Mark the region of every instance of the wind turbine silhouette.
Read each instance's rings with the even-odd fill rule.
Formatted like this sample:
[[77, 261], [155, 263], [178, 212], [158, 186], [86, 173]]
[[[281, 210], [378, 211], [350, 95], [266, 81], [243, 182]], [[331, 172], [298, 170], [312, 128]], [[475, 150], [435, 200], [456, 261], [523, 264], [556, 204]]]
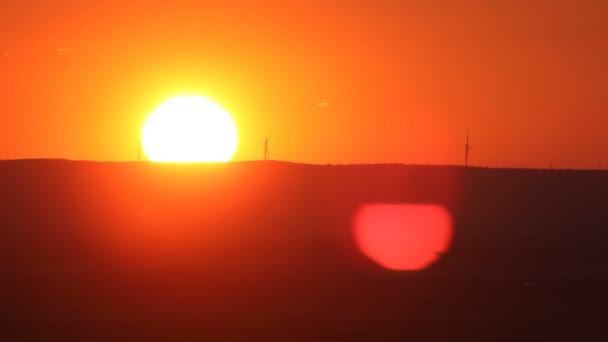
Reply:
[[269, 138], [267, 137], [265, 137], [264, 144], [264, 160], [269, 160], [269, 151], [268, 146]]
[[141, 157], [142, 147], [141, 140], [138, 140], [138, 145], [137, 158], [138, 162], [141, 161]]
[[467, 130], [466, 140], [465, 149], [465, 167], [468, 167], [468, 163], [469, 153], [472, 148], [470, 144], [469, 143], [469, 131]]

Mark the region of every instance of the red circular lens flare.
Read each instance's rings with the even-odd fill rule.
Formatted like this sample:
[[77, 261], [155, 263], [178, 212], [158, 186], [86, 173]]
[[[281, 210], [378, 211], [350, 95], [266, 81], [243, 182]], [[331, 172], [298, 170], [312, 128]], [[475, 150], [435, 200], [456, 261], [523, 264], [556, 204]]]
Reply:
[[418, 270], [426, 268], [439, 259], [440, 255], [448, 249], [452, 239], [452, 222], [450, 213], [444, 207], [436, 205], [390, 204], [369, 204], [360, 208], [354, 219], [354, 239], [362, 253], [383, 267], [393, 270]]

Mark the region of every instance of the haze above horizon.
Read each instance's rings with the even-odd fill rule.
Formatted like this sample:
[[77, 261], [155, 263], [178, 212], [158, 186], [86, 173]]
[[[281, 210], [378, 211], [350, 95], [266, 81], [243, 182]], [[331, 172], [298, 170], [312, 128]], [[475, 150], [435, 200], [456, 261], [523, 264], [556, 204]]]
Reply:
[[608, 24], [605, 20], [608, 3], [597, 1], [459, 1], [340, 0], [282, 1], [157, 1], [153, 2], [10, 0], [0, 4], [0, 24], [4, 33], [0, 38], [0, 159], [45, 158], [124, 161], [136, 159], [138, 139], [145, 119], [159, 104], [176, 95], [199, 94], [212, 98], [232, 115], [240, 138], [234, 161], [262, 159], [264, 138], [269, 135], [271, 159], [316, 164], [345, 163], [463, 164], [466, 130], [470, 129], [471, 165], [501, 167], [608, 168], [608, 106], [604, 83], [608, 75]]

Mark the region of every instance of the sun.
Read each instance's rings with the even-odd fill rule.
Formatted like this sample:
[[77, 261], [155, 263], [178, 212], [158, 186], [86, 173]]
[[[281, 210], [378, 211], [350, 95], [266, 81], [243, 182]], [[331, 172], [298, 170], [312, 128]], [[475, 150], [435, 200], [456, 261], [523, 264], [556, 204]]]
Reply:
[[200, 96], [176, 96], [163, 103], [148, 116], [142, 129], [142, 144], [143, 150], [149, 160], [157, 162], [226, 162], [232, 158], [237, 148], [237, 130], [230, 114], [220, 106], [208, 98]]

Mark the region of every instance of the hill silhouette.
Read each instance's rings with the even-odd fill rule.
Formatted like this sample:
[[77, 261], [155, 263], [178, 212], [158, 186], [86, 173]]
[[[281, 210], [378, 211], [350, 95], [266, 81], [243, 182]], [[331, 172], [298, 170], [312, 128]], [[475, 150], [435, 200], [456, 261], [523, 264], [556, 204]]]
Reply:
[[[39, 338], [125, 340], [439, 340], [536, 339], [569, 340], [571, 336], [606, 336], [604, 320], [608, 296], [608, 209], [608, 172], [598, 171], [463, 168], [455, 166], [363, 165], [327, 166], [271, 162], [240, 162], [221, 164], [106, 163], [56, 160], [0, 161], [0, 270], [3, 340]], [[384, 270], [361, 253], [352, 239], [352, 220], [357, 208], [366, 203], [418, 203], [443, 205], [452, 215], [455, 236], [448, 251], [430, 268], [412, 273]]]

